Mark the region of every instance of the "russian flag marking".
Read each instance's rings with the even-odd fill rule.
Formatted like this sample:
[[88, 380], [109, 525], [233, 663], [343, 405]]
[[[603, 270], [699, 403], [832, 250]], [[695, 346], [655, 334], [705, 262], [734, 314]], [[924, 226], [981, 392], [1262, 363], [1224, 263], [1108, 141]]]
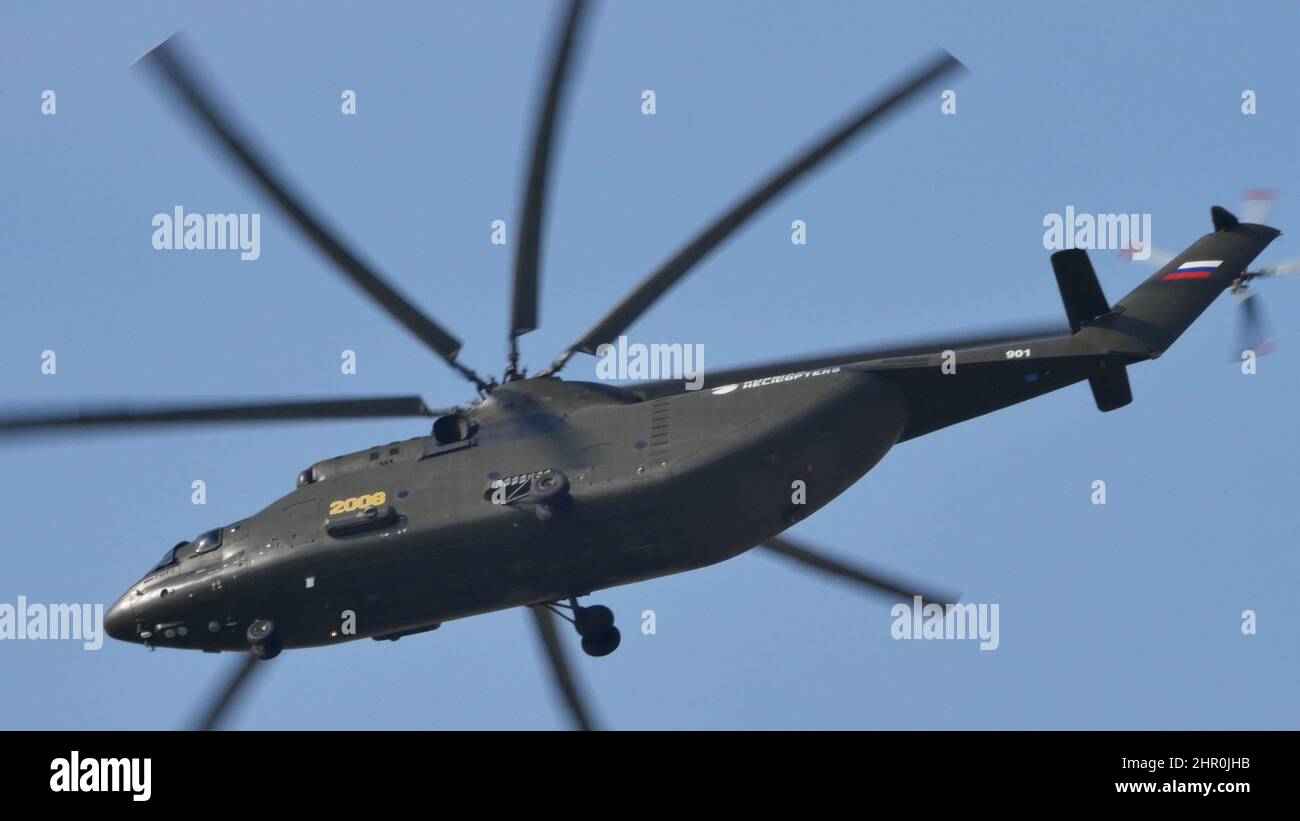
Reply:
[[1161, 278], [1165, 281], [1191, 279], [1204, 279], [1210, 277], [1223, 260], [1199, 260], [1184, 263], [1176, 270]]

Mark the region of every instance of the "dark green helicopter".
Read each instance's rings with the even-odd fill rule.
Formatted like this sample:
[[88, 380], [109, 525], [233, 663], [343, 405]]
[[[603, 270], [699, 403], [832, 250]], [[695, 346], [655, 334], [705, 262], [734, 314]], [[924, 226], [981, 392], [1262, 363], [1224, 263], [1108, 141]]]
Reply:
[[588, 655], [603, 656], [617, 649], [620, 636], [608, 607], [577, 603], [593, 591], [704, 567], [758, 546], [889, 595], [952, 602], [954, 598], [842, 562], [779, 535], [853, 485], [897, 443], [1087, 379], [1100, 410], [1111, 411], [1132, 401], [1125, 366], [1160, 356], [1220, 293], [1261, 275], [1246, 268], [1280, 232], [1212, 208], [1213, 229], [1113, 306], [1103, 294], [1085, 251], [1061, 251], [1052, 258], [1069, 328], [1040, 326], [896, 347], [823, 354], [706, 374], [697, 391], [670, 379], [624, 386], [560, 380], [557, 375], [572, 356], [612, 342], [701, 260], [790, 184], [962, 65], [944, 51], [859, 110], [755, 189], [683, 247], [542, 372], [529, 377], [519, 365], [517, 338], [537, 327], [540, 245], [552, 140], [586, 3], [573, 0], [560, 27], [532, 145], [514, 274], [507, 366], [499, 383], [458, 362], [459, 340], [402, 296], [336, 236], [232, 124], [173, 37], [143, 57], [223, 149], [353, 283], [474, 385], [477, 397], [465, 406], [432, 410], [417, 396], [107, 410], [0, 418], [0, 434], [157, 425], [397, 417], [434, 417], [429, 434], [322, 461], [300, 472], [296, 489], [255, 514], [178, 544], [108, 610], [105, 629], [117, 639], [161, 647], [249, 653], [199, 724], [213, 728], [257, 664], [285, 649], [330, 645], [359, 638], [392, 639], [434, 629], [447, 621], [513, 607], [529, 607], [577, 727], [592, 724], [564, 658], [553, 614], [572, 622]]

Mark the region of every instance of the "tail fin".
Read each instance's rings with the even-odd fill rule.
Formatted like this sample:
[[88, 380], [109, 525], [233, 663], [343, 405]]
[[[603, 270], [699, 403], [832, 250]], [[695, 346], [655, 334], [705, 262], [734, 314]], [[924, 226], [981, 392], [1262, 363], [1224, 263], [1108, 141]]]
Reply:
[[1223, 208], [1215, 206], [1211, 211], [1215, 231], [1199, 239], [1121, 300], [1107, 313], [1094, 319], [1079, 331], [1080, 336], [1100, 350], [1152, 358], [1160, 356], [1281, 232], [1265, 225], [1243, 223]]

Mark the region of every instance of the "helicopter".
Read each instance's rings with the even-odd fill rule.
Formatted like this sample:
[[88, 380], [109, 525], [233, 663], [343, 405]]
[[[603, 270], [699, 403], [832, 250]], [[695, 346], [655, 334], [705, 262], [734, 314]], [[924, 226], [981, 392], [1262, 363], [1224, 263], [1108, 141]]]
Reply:
[[616, 651], [622, 639], [609, 607], [578, 602], [599, 590], [707, 567], [758, 548], [893, 597], [943, 603], [955, 596], [836, 558], [782, 534], [861, 480], [897, 444], [1086, 380], [1101, 412], [1132, 402], [1127, 366], [1159, 357], [1281, 232], [1212, 207], [1212, 229], [1113, 305], [1103, 293], [1086, 251], [1067, 249], [1050, 257], [1068, 325], [1028, 326], [957, 338], [803, 356], [705, 373], [697, 391], [669, 378], [625, 385], [563, 380], [558, 376], [572, 358], [612, 343], [694, 267], [784, 190], [965, 66], [941, 51], [850, 114], [701, 230], [547, 366], [531, 376], [520, 362], [518, 339], [537, 328], [540, 261], [552, 144], [588, 2], [571, 0], [558, 30], [532, 142], [514, 266], [506, 363], [500, 378], [482, 375], [458, 359], [462, 343], [446, 327], [401, 294], [335, 232], [273, 165], [201, 77], [180, 37], [169, 38], [141, 58], [225, 155], [275, 203], [342, 275], [468, 382], [475, 393], [468, 402], [433, 408], [418, 396], [138, 406], [0, 416], [0, 436], [186, 425], [375, 418], [431, 419], [427, 433], [317, 462], [298, 473], [296, 487], [258, 512], [178, 543], [111, 605], [104, 626], [113, 638], [150, 647], [246, 654], [197, 724], [215, 728], [255, 671], [285, 650], [328, 646], [365, 638], [394, 641], [463, 618], [522, 606], [530, 613], [575, 727], [596, 726], [566, 662], [556, 617], [572, 625], [586, 654], [598, 658]]

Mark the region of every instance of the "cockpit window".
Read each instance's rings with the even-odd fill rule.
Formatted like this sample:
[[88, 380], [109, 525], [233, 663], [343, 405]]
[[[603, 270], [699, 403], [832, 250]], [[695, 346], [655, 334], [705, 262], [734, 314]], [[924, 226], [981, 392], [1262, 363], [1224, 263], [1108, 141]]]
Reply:
[[194, 545], [193, 555], [198, 555], [209, 552], [221, 546], [222, 529], [218, 528], [202, 534], [195, 540]]
[[172, 548], [167, 551], [159, 562], [149, 570], [146, 575], [150, 575], [159, 571], [173, 564], [177, 561], [176, 556], [178, 550], [190, 543], [187, 542], [180, 542]]
[[182, 541], [167, 551], [159, 562], [150, 569], [146, 575], [151, 575], [182, 560], [206, 553], [216, 549], [222, 545], [222, 529], [218, 528], [199, 535], [193, 542]]

